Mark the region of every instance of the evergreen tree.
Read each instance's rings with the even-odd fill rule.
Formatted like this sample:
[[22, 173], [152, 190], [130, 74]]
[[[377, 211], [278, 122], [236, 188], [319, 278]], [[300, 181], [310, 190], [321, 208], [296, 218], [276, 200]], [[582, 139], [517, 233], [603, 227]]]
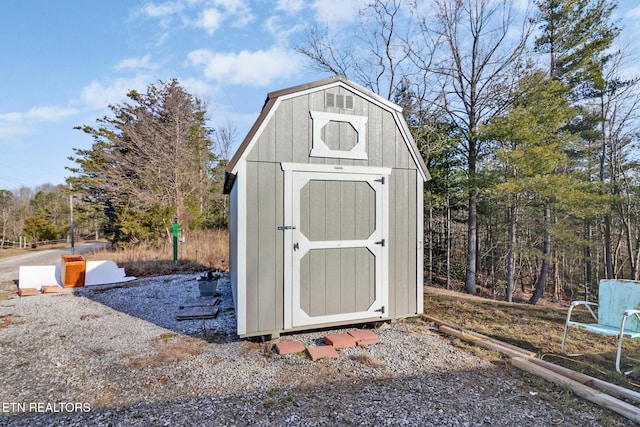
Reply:
[[[545, 235], [549, 228], [550, 214], [547, 207], [557, 198], [561, 188], [567, 190], [571, 182], [560, 174], [566, 167], [568, 160], [565, 149], [572, 135], [562, 130], [573, 113], [566, 98], [566, 89], [558, 81], [547, 78], [542, 71], [534, 71], [522, 77], [518, 87], [519, 97], [506, 113], [484, 128], [484, 138], [500, 141], [500, 147], [495, 153], [497, 164], [502, 170], [503, 181], [496, 186], [495, 192], [506, 196], [509, 237], [506, 262], [507, 266], [505, 299], [511, 302], [515, 283], [515, 255], [517, 239], [517, 220], [523, 199], [545, 206]], [[544, 246], [551, 243], [545, 237]], [[544, 281], [545, 277], [541, 275], [538, 280]], [[544, 282], [538, 287], [544, 290]]]
[[75, 189], [87, 194], [89, 199], [100, 203], [113, 224], [117, 240], [158, 237], [163, 233], [166, 223], [176, 217], [180, 223], [192, 228], [202, 222], [200, 213], [205, 210], [210, 196], [212, 152], [211, 129], [206, 126], [207, 112], [203, 102], [185, 91], [176, 79], [156, 85], [150, 84], [145, 94], [134, 91], [128, 92], [128, 102], [110, 107], [114, 117], [107, 116], [97, 120], [99, 127], [83, 126], [77, 128], [93, 137], [94, 143], [90, 150], [74, 150], [78, 167], [69, 169], [78, 176], [69, 179]]
[[538, 22], [540, 26], [541, 34], [535, 41], [536, 50], [548, 56], [549, 76], [560, 81], [571, 88], [577, 94], [594, 79], [598, 72], [600, 57], [611, 45], [613, 41], [620, 33], [620, 29], [610, 21], [612, 13], [617, 6], [617, 2], [610, 0], [537, 0], [536, 5], [539, 10]]
[[[570, 89], [573, 101], [581, 101], [600, 76], [600, 64], [606, 56], [606, 52], [620, 32], [619, 28], [610, 21], [611, 15], [617, 5], [616, 1], [606, 0], [538, 0], [536, 4], [539, 10], [538, 22], [540, 26], [541, 34], [535, 41], [535, 48], [548, 56], [548, 73], [549, 77], [562, 83]], [[535, 303], [543, 291], [548, 276], [551, 256], [551, 205], [549, 200], [544, 209], [544, 243], [542, 253], [542, 264], [536, 290], [531, 302]]]

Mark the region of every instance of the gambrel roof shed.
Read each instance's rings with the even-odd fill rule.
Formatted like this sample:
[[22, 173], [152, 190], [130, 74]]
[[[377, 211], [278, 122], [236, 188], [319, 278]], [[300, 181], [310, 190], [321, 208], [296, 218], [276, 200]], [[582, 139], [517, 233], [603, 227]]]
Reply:
[[226, 168], [224, 192], [230, 195], [230, 267], [239, 336], [276, 336], [283, 332], [404, 317], [422, 312], [423, 260], [423, 184], [429, 177], [425, 164], [411, 136], [400, 107], [342, 77], [331, 78], [270, 93], [258, 118]]

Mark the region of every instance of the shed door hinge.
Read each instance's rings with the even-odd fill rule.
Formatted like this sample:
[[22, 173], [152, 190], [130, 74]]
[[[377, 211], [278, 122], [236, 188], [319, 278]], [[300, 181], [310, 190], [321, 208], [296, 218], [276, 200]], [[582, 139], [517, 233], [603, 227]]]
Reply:
[[385, 178], [384, 176], [380, 178], [375, 180], [377, 182], [379, 182], [384, 185], [385, 183]]
[[375, 312], [379, 312], [383, 315], [385, 312], [385, 307], [383, 306], [379, 309], [375, 310]]
[[277, 230], [281, 231], [288, 230], [292, 230], [297, 228], [294, 226], [279, 226], [278, 225]]
[[377, 241], [374, 243], [380, 245], [383, 247], [385, 246], [385, 239], [381, 239], [383, 240]]

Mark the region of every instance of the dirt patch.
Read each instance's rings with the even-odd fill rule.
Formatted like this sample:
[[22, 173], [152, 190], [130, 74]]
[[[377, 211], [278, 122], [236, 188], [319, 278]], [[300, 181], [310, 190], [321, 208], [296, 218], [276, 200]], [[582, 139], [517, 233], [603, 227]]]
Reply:
[[6, 300], [12, 297], [13, 296], [18, 294], [18, 289], [16, 285], [16, 284], [11, 281], [0, 281], [0, 300]]
[[201, 354], [208, 343], [205, 340], [186, 336], [182, 336], [174, 334], [162, 334], [154, 341], [153, 346], [156, 353], [149, 355], [129, 358], [129, 366], [138, 368], [143, 367], [151, 367], [163, 365], [163, 364], [177, 362], [189, 357]]

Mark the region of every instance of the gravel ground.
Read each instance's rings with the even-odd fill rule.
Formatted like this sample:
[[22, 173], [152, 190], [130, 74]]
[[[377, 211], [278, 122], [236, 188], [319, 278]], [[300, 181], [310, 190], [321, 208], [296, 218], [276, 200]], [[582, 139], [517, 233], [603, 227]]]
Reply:
[[[486, 426], [620, 426], [632, 423], [609, 411], [573, 396], [567, 391], [524, 373], [498, 360], [484, 360], [452, 345], [450, 341], [438, 335], [433, 326], [413, 318], [386, 324], [374, 331], [380, 337], [380, 344], [339, 350], [341, 358], [313, 362], [305, 354], [277, 355], [271, 343], [263, 343], [240, 339], [234, 334], [235, 322], [228, 280], [222, 280], [218, 288], [221, 300], [216, 320], [175, 321], [177, 308], [187, 300], [198, 296], [197, 275], [175, 275], [135, 280], [118, 287], [111, 286], [71, 289], [58, 294], [0, 300], [0, 425], [196, 426], [201, 425], [258, 426]], [[284, 335], [279, 340], [298, 340], [309, 346], [321, 344], [324, 334], [346, 332], [349, 328]]]

